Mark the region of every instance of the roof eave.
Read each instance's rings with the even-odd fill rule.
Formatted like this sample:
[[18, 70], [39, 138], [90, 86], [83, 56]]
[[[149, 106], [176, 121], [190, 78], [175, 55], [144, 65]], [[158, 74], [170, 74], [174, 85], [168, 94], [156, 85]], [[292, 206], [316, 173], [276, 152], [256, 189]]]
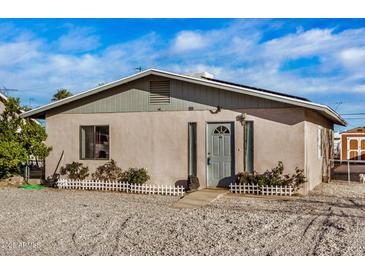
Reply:
[[328, 110], [324, 112], [330, 117], [327, 118], [331, 120], [335, 123], [342, 126], [347, 126], [348, 124], [345, 120], [331, 109], [326, 106], [326, 110]]

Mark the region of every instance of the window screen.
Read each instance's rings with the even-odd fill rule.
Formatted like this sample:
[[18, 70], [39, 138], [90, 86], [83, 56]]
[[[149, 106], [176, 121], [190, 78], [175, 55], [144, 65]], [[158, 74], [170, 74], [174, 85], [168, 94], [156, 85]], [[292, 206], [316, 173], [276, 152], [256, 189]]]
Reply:
[[80, 126], [80, 159], [109, 159], [109, 126]]
[[85, 127], [81, 127], [81, 159], [93, 158], [94, 152], [93, 138], [94, 132], [94, 127], [92, 126], [83, 126]]
[[247, 121], [245, 122], [244, 133], [244, 163], [245, 171], [248, 172], [253, 172], [254, 168], [254, 156], [253, 158], [254, 152], [254, 142], [253, 129], [254, 131], [253, 125], [253, 121]]
[[197, 128], [197, 124], [195, 123], [189, 123], [188, 126], [188, 168], [189, 168], [188, 172], [189, 176], [197, 176]]

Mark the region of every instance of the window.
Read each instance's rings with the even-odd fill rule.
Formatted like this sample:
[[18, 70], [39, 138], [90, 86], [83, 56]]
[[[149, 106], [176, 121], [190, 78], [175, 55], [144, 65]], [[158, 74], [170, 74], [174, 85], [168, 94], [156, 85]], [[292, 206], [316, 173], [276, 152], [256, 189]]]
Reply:
[[152, 104], [169, 104], [170, 102], [170, 98], [171, 94], [170, 89], [170, 81], [168, 80], [162, 80], [158, 81], [150, 81], [149, 91], [150, 91], [149, 99], [149, 103]]
[[197, 128], [197, 123], [189, 123], [188, 126], [188, 175], [191, 176], [197, 176]]
[[214, 130], [213, 134], [221, 135], [222, 134], [229, 134], [230, 132], [228, 128], [224, 126], [219, 126]]
[[109, 159], [109, 126], [80, 126], [80, 159]]
[[254, 137], [253, 133], [254, 127], [253, 121], [245, 121], [244, 128], [244, 170], [247, 172], [253, 172], [254, 168]]

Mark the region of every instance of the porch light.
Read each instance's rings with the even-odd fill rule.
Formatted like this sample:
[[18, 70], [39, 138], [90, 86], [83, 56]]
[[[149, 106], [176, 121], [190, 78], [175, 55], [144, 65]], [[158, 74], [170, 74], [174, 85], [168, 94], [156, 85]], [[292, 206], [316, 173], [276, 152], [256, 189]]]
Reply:
[[242, 113], [236, 117], [236, 120], [240, 122], [243, 127], [244, 123], [244, 122], [246, 118], [247, 114], [246, 113]]

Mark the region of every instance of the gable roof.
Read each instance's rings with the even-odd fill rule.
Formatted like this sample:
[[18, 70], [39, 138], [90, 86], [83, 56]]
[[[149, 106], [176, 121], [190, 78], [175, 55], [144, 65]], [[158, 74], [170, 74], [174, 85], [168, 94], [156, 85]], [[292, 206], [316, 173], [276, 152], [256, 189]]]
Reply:
[[209, 78], [200, 78], [154, 69], [149, 69], [144, 71], [143, 71], [121, 79], [77, 94], [58, 101], [53, 102], [26, 112], [21, 115], [23, 117], [43, 118], [46, 112], [52, 109], [101, 92], [108, 89], [136, 80], [151, 75], [155, 75], [188, 82], [198, 84], [229, 91], [276, 101], [315, 110], [319, 112], [330, 120], [337, 124], [345, 126], [346, 122], [341, 116], [328, 106], [311, 102], [304, 98], [289, 95], [272, 91], [236, 84], [220, 80], [216, 80]]
[[340, 132], [340, 134], [349, 133], [365, 133], [365, 126], [361, 126], [359, 127], [354, 128], [350, 129], [349, 129], [345, 131]]

